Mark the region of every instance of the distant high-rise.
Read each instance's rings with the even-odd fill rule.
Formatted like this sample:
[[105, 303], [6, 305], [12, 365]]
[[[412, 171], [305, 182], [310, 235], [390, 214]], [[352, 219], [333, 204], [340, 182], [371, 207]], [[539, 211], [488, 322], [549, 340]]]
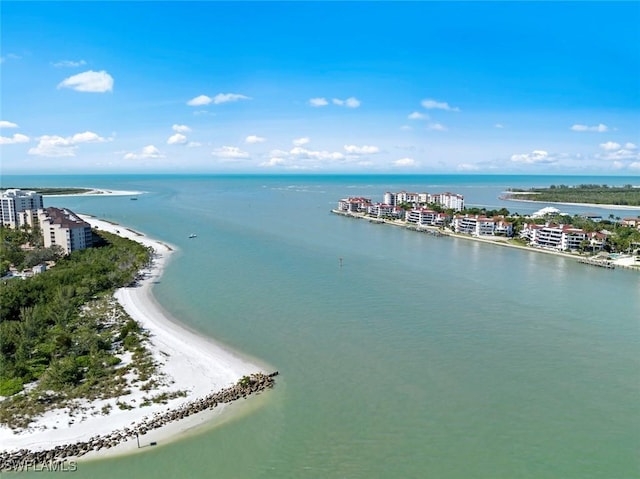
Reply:
[[43, 208], [43, 201], [42, 196], [34, 191], [26, 191], [18, 189], [7, 189], [0, 194], [0, 217], [3, 225], [8, 227], [15, 228], [22, 225], [19, 218], [19, 213], [28, 210], [34, 211]]

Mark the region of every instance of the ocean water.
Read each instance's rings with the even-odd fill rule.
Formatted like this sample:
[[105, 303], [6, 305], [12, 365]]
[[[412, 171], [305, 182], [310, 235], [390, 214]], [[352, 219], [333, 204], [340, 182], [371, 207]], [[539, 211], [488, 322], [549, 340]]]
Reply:
[[[84, 186], [146, 191], [137, 202], [125, 197], [56, 198], [45, 202], [122, 223], [180, 248], [155, 290], [159, 302], [183, 323], [280, 372], [275, 390], [233, 405], [220, 421], [141, 454], [81, 463], [73, 477], [102, 478], [397, 478], [581, 478], [632, 479], [640, 476], [640, 273], [594, 268], [563, 258], [451, 238], [437, 238], [401, 229], [337, 216], [330, 213], [341, 197], [363, 195], [381, 202], [384, 191], [449, 191], [463, 193], [467, 203], [529, 213], [544, 206], [498, 200], [504, 188], [587, 183], [640, 184], [640, 178], [616, 177], [441, 176], [107, 176], [3, 177], [1, 186]], [[596, 210], [604, 215], [636, 216], [638, 211]], [[562, 207], [567, 212], [595, 211], [591, 208]]]

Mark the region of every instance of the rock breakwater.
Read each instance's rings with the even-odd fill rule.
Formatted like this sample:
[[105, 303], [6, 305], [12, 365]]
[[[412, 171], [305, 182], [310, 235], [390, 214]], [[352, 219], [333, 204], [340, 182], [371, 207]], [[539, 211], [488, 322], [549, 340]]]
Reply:
[[229, 403], [273, 387], [278, 371], [269, 374], [257, 373], [242, 378], [235, 385], [218, 391], [201, 398], [186, 402], [175, 408], [157, 413], [150, 417], [146, 417], [129, 427], [117, 430], [105, 435], [92, 437], [86, 441], [81, 441], [57, 446], [51, 449], [41, 450], [20, 449], [15, 451], [6, 451], [0, 452], [0, 471], [21, 471], [33, 469], [43, 464], [49, 468], [53, 465], [63, 465], [68, 461], [82, 456], [90, 452], [114, 447], [123, 442], [143, 435], [152, 430], [157, 429], [171, 422], [180, 420], [208, 409], [213, 409], [219, 404]]

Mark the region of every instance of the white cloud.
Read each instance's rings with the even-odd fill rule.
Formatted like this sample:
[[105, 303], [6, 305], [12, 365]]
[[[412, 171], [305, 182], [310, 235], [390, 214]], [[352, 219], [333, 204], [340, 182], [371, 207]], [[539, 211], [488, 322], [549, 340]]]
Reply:
[[497, 123], [493, 126], [496, 128], [501, 129], [505, 127], [502, 124], [498, 123]]
[[534, 150], [533, 152], [525, 154], [515, 154], [511, 156], [511, 161], [519, 163], [532, 164], [544, 164], [555, 163], [556, 159], [550, 156], [548, 152], [543, 150]]
[[640, 170], [640, 161], [636, 161], [638, 162], [633, 162], [629, 164], [629, 168], [633, 169], [637, 169]]
[[447, 128], [443, 125], [439, 123], [432, 123], [428, 125], [427, 124], [427, 129], [435, 131], [447, 131]]
[[193, 98], [187, 102], [187, 105], [192, 106], [201, 106], [210, 104], [213, 100], [211, 97], [204, 95], [200, 95], [194, 98]]
[[77, 67], [86, 65], [87, 62], [84, 60], [75, 61], [71, 60], [62, 60], [51, 64], [53, 65], [53, 66], [58, 68], [63, 67]]
[[595, 126], [591, 126], [579, 124], [575, 124], [569, 128], [573, 131], [580, 132], [590, 131], [593, 132], [604, 132], [608, 131], [608, 129], [607, 125], [601, 124], [599, 124]]
[[400, 158], [402, 159], [395, 160], [393, 163], [394, 166], [399, 167], [413, 167], [417, 166], [417, 162], [412, 158]]
[[323, 164], [329, 162], [340, 162], [350, 160], [342, 152], [332, 152], [324, 150], [310, 150], [299, 146], [295, 146], [288, 151], [280, 150], [272, 150], [268, 161], [261, 163], [260, 166], [269, 167], [281, 166], [290, 169], [298, 169], [302, 170], [317, 169]]
[[601, 148], [608, 151], [620, 149], [621, 145], [617, 143], [612, 141], [608, 141], [608, 142], [600, 144]]
[[424, 108], [429, 109], [439, 109], [447, 111], [453, 111], [457, 112], [461, 110], [457, 107], [452, 107], [446, 102], [441, 102], [431, 99], [424, 99], [421, 103]]
[[411, 126], [407, 125], [403, 125], [399, 128], [402, 130], [407, 131], [414, 129]]
[[86, 132], [78, 133], [68, 137], [63, 137], [56, 135], [45, 135], [40, 137], [38, 145], [28, 150], [28, 154], [49, 157], [74, 157], [79, 144], [86, 143], [100, 143], [108, 140], [102, 137], [93, 132], [87, 131]]
[[255, 135], [250, 135], [245, 138], [245, 142], [249, 144], [253, 144], [265, 142], [266, 138]]
[[189, 148], [199, 147], [202, 146], [202, 143], [194, 141], [190, 141], [186, 146]]
[[0, 121], [0, 128], [18, 128], [18, 125], [15, 123], [9, 121], [1, 120]]
[[248, 100], [252, 98], [241, 94], [233, 93], [219, 93], [212, 98], [206, 95], [200, 95], [188, 101], [186, 105], [193, 106], [200, 106], [212, 104], [219, 104], [238, 101], [241, 100]]
[[241, 100], [248, 100], [252, 98], [241, 94], [231, 93], [218, 93], [213, 99], [213, 104], [220, 104], [229, 102], [233, 102]]
[[164, 158], [164, 155], [153, 145], [148, 145], [144, 147], [137, 153], [132, 152], [125, 154], [123, 158], [126, 160], [152, 159]]
[[285, 164], [285, 160], [281, 158], [273, 157], [268, 160], [268, 161], [260, 163], [259, 166], [264, 167], [270, 167], [281, 166]]
[[309, 100], [309, 104], [314, 107], [320, 107], [328, 105], [328, 101], [324, 98], [318, 97], [320, 98], [312, 98]]
[[245, 159], [250, 158], [250, 154], [247, 152], [241, 150], [240, 148], [232, 146], [225, 146], [216, 149], [212, 153], [212, 155], [218, 158], [223, 159]]
[[599, 146], [607, 152], [597, 156], [602, 159], [618, 161], [623, 160], [640, 160], [640, 153], [637, 149], [636, 145], [630, 142], [625, 143], [624, 147], [615, 142], [610, 141], [599, 145]]
[[8, 137], [0, 136], [0, 145], [12, 144], [23, 143], [29, 142], [30, 140], [28, 136], [21, 134], [15, 134], [10, 137]]
[[358, 108], [361, 104], [361, 103], [357, 98], [353, 97], [350, 97], [345, 100], [338, 99], [336, 98], [332, 99], [332, 102], [336, 105], [340, 106], [344, 106], [348, 108]]
[[376, 146], [362, 145], [364, 146], [348, 145], [344, 145], [344, 149], [349, 153], [356, 154], [374, 154], [380, 151], [378, 147]]
[[103, 70], [98, 72], [90, 70], [67, 78], [58, 85], [58, 88], [70, 88], [77, 91], [84, 92], [103, 92], [112, 91], [114, 82], [113, 77]]
[[338, 152], [319, 151], [311, 150], [296, 146], [289, 151], [290, 156], [302, 159], [332, 160], [339, 160], [344, 159], [344, 155], [342, 153]]
[[413, 120], [425, 120], [429, 119], [429, 116], [423, 113], [417, 112], [412, 112], [412, 113], [408, 115], [408, 119]]
[[175, 124], [172, 127], [173, 131], [177, 132], [178, 133], [184, 133], [189, 132], [192, 130], [187, 125], [183, 125]]
[[187, 140], [186, 136], [180, 133], [175, 133], [175, 134], [169, 137], [167, 141], [167, 144], [171, 145], [180, 144], [184, 144], [188, 141]]
[[309, 143], [310, 142], [310, 138], [306, 137], [302, 137], [293, 140], [293, 144], [296, 146], [301, 146]]
[[462, 163], [457, 165], [456, 170], [459, 171], [477, 171], [481, 168], [478, 165], [469, 163]]
[[73, 144], [84, 143], [88, 143], [103, 142], [108, 141], [104, 138], [93, 132], [87, 131], [86, 132], [74, 134], [70, 139]]

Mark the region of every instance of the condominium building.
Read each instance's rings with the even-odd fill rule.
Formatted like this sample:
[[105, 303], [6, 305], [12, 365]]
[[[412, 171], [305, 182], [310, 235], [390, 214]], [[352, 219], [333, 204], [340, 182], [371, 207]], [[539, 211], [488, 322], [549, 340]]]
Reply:
[[92, 232], [90, 224], [80, 218], [70, 210], [51, 207], [37, 210], [36, 216], [44, 238], [44, 247], [50, 247], [54, 245], [59, 245], [67, 255], [74, 251], [92, 247]]
[[28, 191], [17, 189], [6, 189], [0, 195], [0, 217], [3, 225], [13, 228], [22, 226], [25, 216], [19, 214], [28, 210], [34, 211], [43, 208], [43, 201], [42, 196], [34, 191]]
[[446, 209], [452, 209], [458, 211], [464, 209], [464, 199], [463, 195], [448, 192], [442, 193], [430, 194], [425, 192], [421, 193], [414, 193], [403, 191], [397, 193], [387, 192], [384, 193], [384, 204], [396, 206], [404, 203], [412, 205], [416, 208], [420, 205], [424, 205], [432, 203], [440, 205]]
[[531, 245], [560, 250], [576, 250], [580, 248], [585, 240], [589, 242], [589, 248], [602, 249], [606, 241], [606, 235], [601, 232], [587, 232], [579, 228], [576, 228], [571, 225], [564, 225], [549, 223], [542, 225], [530, 223], [525, 223], [520, 234], [521, 237], [528, 240]]
[[454, 215], [451, 225], [455, 232], [460, 233], [468, 234], [476, 236], [494, 236], [498, 235], [509, 236], [513, 236], [513, 225], [505, 220], [503, 216], [498, 216], [490, 218], [483, 216], [466, 214], [468, 215]]
[[387, 204], [378, 203], [374, 203], [367, 207], [367, 214], [378, 217], [389, 217], [400, 218], [404, 216], [404, 210], [398, 206], [394, 206]]
[[350, 197], [343, 199], [339, 200], [338, 205], [338, 210], [344, 212], [359, 213], [366, 212], [368, 207], [372, 204], [370, 198], [358, 197]]
[[443, 213], [439, 213], [429, 209], [423, 208], [416, 208], [407, 212], [406, 217], [407, 222], [419, 225], [430, 226], [444, 226], [447, 221], [450, 217]]

